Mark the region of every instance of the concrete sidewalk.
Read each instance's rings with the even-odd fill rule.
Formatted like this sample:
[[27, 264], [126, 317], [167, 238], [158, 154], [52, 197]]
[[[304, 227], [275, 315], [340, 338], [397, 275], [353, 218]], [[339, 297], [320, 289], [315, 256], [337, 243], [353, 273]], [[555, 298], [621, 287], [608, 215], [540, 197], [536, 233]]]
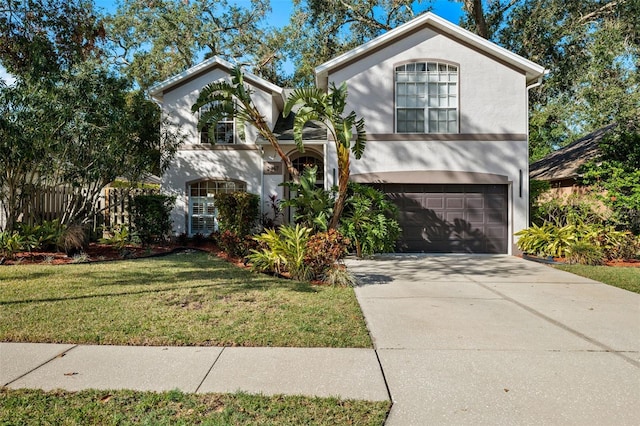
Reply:
[[128, 389], [146, 391], [164, 391], [176, 389], [186, 392], [207, 393], [211, 392], [220, 393], [242, 391], [252, 393], [320, 396], [379, 401], [390, 399], [375, 351], [368, 349], [298, 348], [194, 347], [150, 347], [12, 343], [0, 343], [0, 385], [12, 388], [33, 388], [45, 390], [62, 389], [73, 391], [88, 389]]
[[508, 256], [455, 256], [394, 255], [368, 260], [350, 260], [347, 265], [361, 283], [356, 292], [387, 379], [393, 403], [387, 425], [592, 425], [639, 425], [640, 419], [640, 295], [557, 270], [547, 266]]

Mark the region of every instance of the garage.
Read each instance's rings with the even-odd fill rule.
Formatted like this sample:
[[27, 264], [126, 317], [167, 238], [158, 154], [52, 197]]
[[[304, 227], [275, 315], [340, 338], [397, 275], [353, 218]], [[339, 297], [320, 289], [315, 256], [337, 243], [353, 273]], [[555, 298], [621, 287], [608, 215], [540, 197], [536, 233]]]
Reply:
[[508, 250], [508, 204], [507, 185], [491, 184], [395, 184], [372, 184], [378, 189], [386, 193], [399, 209], [399, 221], [403, 230], [397, 249], [402, 252], [449, 253], [496, 253], [505, 254]]

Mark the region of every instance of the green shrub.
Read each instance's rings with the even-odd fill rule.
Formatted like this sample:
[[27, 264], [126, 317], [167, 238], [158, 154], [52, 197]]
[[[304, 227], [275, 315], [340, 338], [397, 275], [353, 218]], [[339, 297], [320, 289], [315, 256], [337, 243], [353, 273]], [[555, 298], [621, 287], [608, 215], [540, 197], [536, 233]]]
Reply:
[[579, 194], [575, 193], [567, 196], [546, 198], [536, 203], [535, 210], [532, 214], [532, 222], [537, 224], [550, 223], [556, 226], [561, 227], [569, 225], [577, 226], [581, 225], [602, 224], [608, 220], [610, 213], [603, 208], [602, 204], [595, 196], [588, 194]]
[[568, 262], [573, 264], [594, 265], [601, 265], [604, 261], [604, 256], [602, 248], [585, 240], [573, 242], [566, 250], [566, 258]]
[[218, 212], [218, 221], [221, 232], [230, 231], [242, 237], [246, 236], [251, 234], [258, 221], [260, 212], [260, 199], [258, 195], [245, 192], [235, 192], [224, 194], [217, 194], [215, 198], [215, 205]]
[[257, 248], [258, 245], [254, 238], [249, 236], [240, 237], [237, 233], [227, 230], [216, 235], [215, 239], [220, 249], [226, 253], [234, 257], [246, 257], [251, 251], [253, 249]]
[[263, 245], [262, 249], [256, 250], [252, 250], [248, 260], [252, 263], [252, 268], [264, 272], [268, 272], [280, 274], [288, 272], [293, 279], [304, 280], [308, 280], [311, 276], [309, 268], [305, 265], [306, 245], [312, 230], [298, 225], [294, 227], [284, 225], [277, 231], [270, 229], [255, 237], [256, 241]]
[[170, 234], [172, 227], [170, 213], [175, 202], [175, 197], [156, 194], [150, 195], [138, 195], [133, 198], [131, 206], [134, 229], [144, 245], [158, 241], [165, 241], [166, 237]]
[[350, 242], [337, 231], [332, 229], [331, 230], [313, 235], [308, 240], [306, 244], [306, 253], [304, 257], [304, 263], [309, 270], [309, 274], [315, 279], [320, 279], [329, 271], [334, 268], [337, 262], [347, 254], [347, 248]]
[[376, 253], [393, 251], [397, 239], [401, 230], [397, 220], [398, 215], [397, 208], [382, 192], [372, 187], [355, 183], [349, 183], [349, 194], [341, 221], [340, 230], [342, 234], [349, 238], [357, 256], [370, 255]]

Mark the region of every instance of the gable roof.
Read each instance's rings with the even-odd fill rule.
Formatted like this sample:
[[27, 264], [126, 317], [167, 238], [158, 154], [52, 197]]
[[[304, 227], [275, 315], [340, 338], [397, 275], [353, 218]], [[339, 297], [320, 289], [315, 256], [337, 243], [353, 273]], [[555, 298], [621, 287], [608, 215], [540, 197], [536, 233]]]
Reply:
[[383, 34], [345, 53], [322, 64], [315, 69], [317, 86], [321, 88], [326, 89], [328, 75], [334, 70], [341, 68], [382, 48], [387, 46], [408, 35], [424, 28], [429, 27], [440, 33], [445, 34], [480, 51], [488, 56], [498, 59], [521, 71], [526, 74], [527, 85], [535, 82], [545, 74], [545, 68], [508, 50], [501, 47], [430, 12], [426, 12], [418, 17]]
[[599, 144], [602, 139], [609, 131], [615, 127], [615, 124], [611, 124], [595, 131], [562, 148], [555, 151], [542, 159], [535, 162], [530, 165], [530, 179], [546, 181], [556, 181], [575, 178], [579, 176], [578, 171], [581, 166], [594, 159], [600, 155]]
[[[151, 87], [148, 91], [151, 97], [156, 100], [161, 102], [164, 93], [168, 92], [181, 85], [213, 69], [220, 68], [230, 74], [235, 66], [231, 63], [217, 56], [214, 56], [198, 64]], [[243, 72], [244, 78], [248, 82], [266, 92], [277, 95], [276, 99], [280, 98], [284, 103], [284, 89], [260, 77], [250, 73]], [[280, 104], [280, 99], [276, 101]]]

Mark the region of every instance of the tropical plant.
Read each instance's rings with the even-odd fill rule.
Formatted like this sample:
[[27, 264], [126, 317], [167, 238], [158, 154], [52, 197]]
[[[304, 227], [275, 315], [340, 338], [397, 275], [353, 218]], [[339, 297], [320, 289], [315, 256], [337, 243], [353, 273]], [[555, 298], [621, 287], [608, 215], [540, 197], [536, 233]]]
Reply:
[[566, 251], [566, 258], [569, 263], [574, 263], [586, 265], [601, 265], [603, 262], [605, 257], [602, 248], [586, 240], [578, 240], [569, 245]]
[[112, 245], [117, 248], [121, 252], [125, 250], [126, 246], [130, 244], [136, 244], [140, 242], [139, 237], [136, 232], [132, 231], [129, 226], [125, 224], [121, 224], [114, 227], [111, 231], [111, 236], [107, 238], [100, 239], [100, 242], [104, 244]]
[[23, 251], [25, 246], [25, 240], [23, 236], [21, 236], [19, 232], [15, 231], [2, 231], [0, 234], [0, 255], [7, 258], [12, 259], [14, 258], [16, 253]]
[[398, 214], [397, 208], [392, 202], [388, 200], [385, 194], [370, 186], [350, 182], [349, 189], [350, 193], [340, 227], [341, 232], [350, 239], [358, 257], [376, 253], [393, 251], [398, 236], [401, 230], [397, 220]]
[[337, 262], [344, 258], [347, 253], [347, 248], [349, 244], [349, 240], [340, 234], [338, 231], [332, 229], [325, 232], [317, 233], [309, 238], [306, 244], [306, 253], [304, 257], [304, 263], [309, 270], [310, 275], [314, 278], [319, 279], [324, 277], [329, 271], [337, 266]]
[[312, 230], [298, 225], [294, 227], [286, 225], [281, 227], [277, 231], [269, 229], [254, 238], [257, 242], [265, 246], [261, 249], [257, 250], [252, 250], [249, 259], [254, 270], [258, 270], [262, 272], [268, 272], [280, 274], [287, 271], [293, 279], [304, 280], [309, 279], [310, 275], [309, 268], [305, 265], [306, 245]]
[[330, 192], [316, 186], [316, 179], [317, 167], [313, 167], [305, 168], [300, 176], [299, 182], [286, 182], [282, 184], [290, 189], [292, 196], [289, 200], [286, 200], [281, 203], [281, 207], [289, 207], [294, 209], [294, 221], [305, 227], [310, 228], [317, 232], [325, 232], [328, 228], [329, 220], [332, 215], [334, 200]]
[[533, 224], [530, 228], [519, 231], [515, 235], [519, 237], [517, 244], [520, 250], [524, 252], [544, 256], [565, 257], [568, 247], [578, 240], [576, 233], [576, 227], [572, 225], [568, 225], [560, 227], [548, 222], [540, 226]]
[[[218, 122], [234, 117], [238, 122], [254, 126], [262, 137], [268, 140], [285, 164], [290, 175], [297, 181], [299, 173], [292, 163], [289, 157], [283, 150], [264, 117], [254, 104], [251, 96], [252, 90], [244, 84], [244, 74], [238, 65], [231, 70], [231, 84], [227, 81], [218, 81], [210, 84], [203, 88], [196, 102], [192, 107], [193, 114], [200, 112], [200, 116], [197, 129], [201, 132], [204, 127], [209, 126], [210, 132], [213, 132]], [[212, 133], [209, 138], [215, 143], [215, 137]]]
[[347, 197], [347, 192], [350, 173], [350, 154], [353, 153], [356, 159], [360, 159], [364, 152], [366, 141], [365, 123], [363, 118], [358, 118], [354, 110], [345, 116], [344, 111], [347, 101], [347, 88], [346, 83], [342, 83], [339, 88], [332, 83], [329, 93], [317, 88], [306, 88], [296, 89], [286, 101], [283, 111], [283, 116], [287, 117], [295, 106], [300, 106], [295, 115], [293, 132], [295, 141], [300, 151], [304, 150], [302, 134], [305, 124], [310, 121], [319, 121], [327, 128], [330, 134], [330, 138], [334, 141], [337, 155], [338, 171], [338, 194], [334, 202], [333, 213], [328, 226], [329, 229], [337, 229]]

